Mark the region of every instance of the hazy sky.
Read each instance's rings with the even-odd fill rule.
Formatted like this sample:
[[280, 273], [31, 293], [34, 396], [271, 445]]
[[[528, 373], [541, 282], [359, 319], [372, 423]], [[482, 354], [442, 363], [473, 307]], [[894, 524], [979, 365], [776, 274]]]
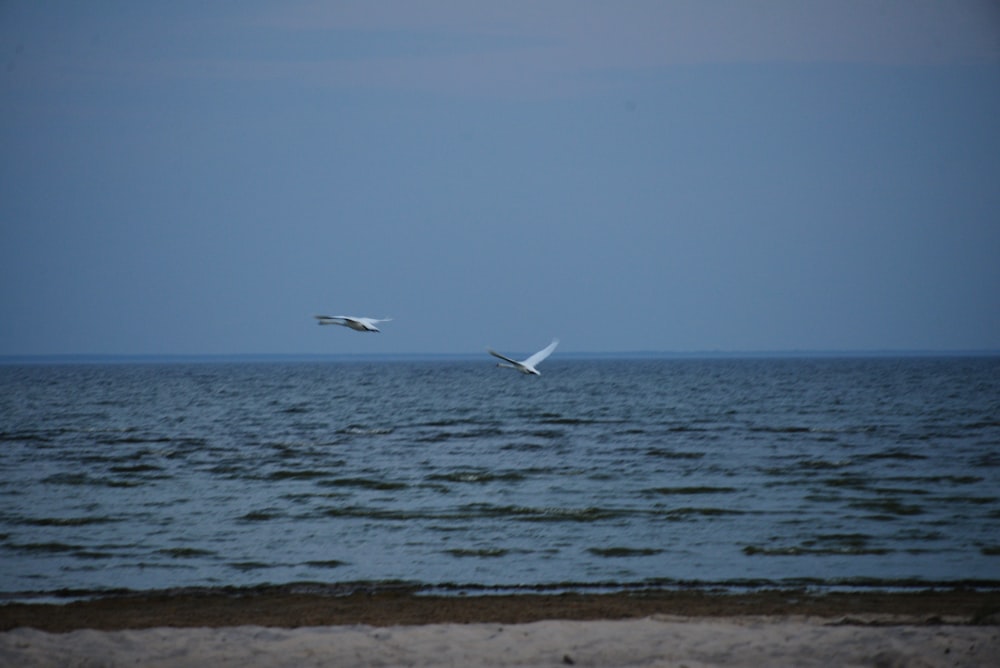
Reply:
[[[481, 352], [487, 344], [508, 352], [532, 352], [558, 335], [563, 351], [704, 351], [1000, 349], [1000, 2], [959, 0], [695, 1], [321, 2], [28, 2], [0, 2], [0, 354], [140, 354]], [[393, 316], [379, 335], [315, 325], [314, 313]]]

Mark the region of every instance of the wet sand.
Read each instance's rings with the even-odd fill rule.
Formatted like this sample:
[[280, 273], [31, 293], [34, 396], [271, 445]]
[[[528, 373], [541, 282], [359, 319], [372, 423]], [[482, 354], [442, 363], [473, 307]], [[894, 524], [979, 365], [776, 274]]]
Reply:
[[61, 604], [8, 604], [0, 607], [0, 665], [31, 666], [133, 664], [160, 666], [231, 665], [262, 666], [285, 665], [512, 665], [791, 666], [832, 665], [905, 666], [1000, 666], [1000, 593], [967, 591], [813, 593], [802, 591], [764, 591], [745, 594], [725, 594], [702, 591], [645, 591], [640, 593], [429, 596], [403, 592], [357, 593], [343, 597], [263, 590], [252, 592], [151, 593]]
[[195, 590], [188, 592], [152, 592], [59, 604], [9, 604], [0, 606], [0, 632], [23, 626], [57, 633], [80, 629], [115, 630], [161, 627], [217, 627], [250, 625], [285, 628], [358, 624], [381, 626], [452, 623], [493, 623], [514, 624], [556, 619], [580, 621], [638, 619], [656, 614], [683, 617], [798, 616], [832, 619], [894, 620], [914, 624], [972, 624], [995, 621], [1000, 613], [1000, 592], [963, 590], [891, 592], [814, 593], [801, 590], [770, 590], [736, 594], [697, 590], [660, 590], [625, 593], [591, 594], [429, 595], [387, 591], [337, 596], [297, 593], [279, 587], [244, 590]]

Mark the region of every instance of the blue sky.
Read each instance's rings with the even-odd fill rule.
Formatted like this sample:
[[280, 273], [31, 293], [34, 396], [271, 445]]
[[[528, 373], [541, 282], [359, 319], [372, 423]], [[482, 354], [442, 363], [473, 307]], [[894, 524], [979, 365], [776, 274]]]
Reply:
[[[1000, 350], [1000, 5], [994, 2], [857, 1], [685, 2], [294, 2], [46, 3], [12, 1], [0, 8], [0, 354], [476, 353], [488, 345], [511, 352], [536, 350], [558, 335], [562, 351]], [[315, 326], [314, 313], [393, 316], [379, 335]]]

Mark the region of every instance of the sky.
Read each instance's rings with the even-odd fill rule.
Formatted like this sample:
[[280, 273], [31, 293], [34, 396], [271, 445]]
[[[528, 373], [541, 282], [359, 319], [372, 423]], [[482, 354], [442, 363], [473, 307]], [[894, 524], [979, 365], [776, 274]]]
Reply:
[[[530, 354], [558, 336], [561, 352], [838, 351], [1000, 351], [1000, 2], [965, 0], [695, 0], [388, 1], [54, 2], [0, 1], [0, 355], [141, 355], [479, 353], [487, 347]], [[378, 335], [316, 325], [313, 314], [391, 317]]]

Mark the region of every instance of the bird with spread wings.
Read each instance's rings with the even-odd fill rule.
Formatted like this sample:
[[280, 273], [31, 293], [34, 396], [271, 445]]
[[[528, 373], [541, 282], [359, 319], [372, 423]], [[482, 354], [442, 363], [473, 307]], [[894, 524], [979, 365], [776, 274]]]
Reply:
[[392, 320], [391, 318], [375, 319], [377, 318], [346, 316], [338, 315], [337, 316], [315, 315], [319, 325], [338, 325], [347, 327], [356, 331], [365, 332], [378, 332], [382, 331], [375, 324]]
[[518, 361], [503, 355], [487, 347], [487, 351], [492, 355], [504, 361], [496, 365], [500, 367], [513, 368], [526, 375], [542, 375], [535, 367], [549, 356], [558, 344], [558, 339], [554, 339], [547, 347], [539, 351], [522, 361]]

